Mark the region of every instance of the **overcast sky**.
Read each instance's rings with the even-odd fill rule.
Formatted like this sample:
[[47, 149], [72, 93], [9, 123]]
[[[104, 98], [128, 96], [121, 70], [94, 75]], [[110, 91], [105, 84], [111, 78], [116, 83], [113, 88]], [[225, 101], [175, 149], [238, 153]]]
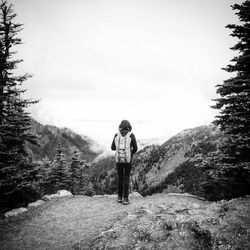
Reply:
[[87, 135], [108, 148], [121, 120], [128, 119], [131, 123], [137, 139], [161, 138], [161, 142], [181, 130], [211, 123], [217, 112], [209, 107], [214, 103], [210, 100], [216, 97], [216, 86], [231, 76], [220, 69], [227, 65], [234, 55], [230, 49], [236, 42], [230, 35], [230, 30], [225, 28], [226, 24], [238, 22], [230, 4], [243, 1], [231, 0], [11, 0], [18, 15], [16, 20], [24, 24], [24, 29], [20, 34], [24, 44], [17, 48], [18, 54], [24, 61], [19, 67], [20, 72], [29, 72], [35, 76], [23, 85], [28, 89], [26, 96], [41, 99], [40, 103], [31, 108], [32, 116], [41, 123], [54, 125], [62, 127], [66, 126], [83, 135]]

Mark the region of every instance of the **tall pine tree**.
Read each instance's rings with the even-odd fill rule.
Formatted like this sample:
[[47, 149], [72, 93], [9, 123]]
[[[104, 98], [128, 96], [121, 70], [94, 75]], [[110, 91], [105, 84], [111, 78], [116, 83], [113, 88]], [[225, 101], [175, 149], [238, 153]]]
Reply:
[[69, 180], [69, 171], [68, 166], [65, 155], [61, 146], [61, 143], [59, 143], [56, 151], [56, 155], [53, 163], [52, 170], [50, 178], [50, 183], [52, 187], [52, 190], [50, 191], [57, 191], [61, 189], [66, 189], [68, 188]]
[[70, 166], [69, 173], [69, 187], [70, 189], [73, 194], [77, 194], [77, 191], [78, 193], [80, 189], [80, 185], [82, 178], [82, 173], [83, 165], [80, 158], [80, 152], [75, 148], [73, 152]]
[[226, 27], [232, 30], [231, 36], [235, 37], [239, 39], [238, 43], [230, 49], [239, 52], [238, 56], [234, 57], [231, 62], [224, 70], [230, 73], [234, 73], [234, 76], [224, 81], [224, 83], [217, 85], [217, 93], [221, 96], [215, 100], [216, 102], [214, 108], [219, 110], [220, 114], [216, 117], [215, 124], [218, 125], [225, 136], [225, 138], [220, 147], [220, 155], [216, 158], [217, 166], [217, 177], [223, 181], [225, 181], [224, 186], [230, 187], [232, 193], [228, 196], [236, 196], [243, 195], [249, 192], [250, 184], [250, 101], [250, 1], [248, 0], [241, 4], [233, 4], [232, 9], [237, 11], [236, 14], [239, 17], [240, 23], [239, 25], [231, 24]]
[[36, 102], [22, 97], [25, 90], [21, 88], [22, 83], [31, 76], [27, 74], [20, 76], [15, 76], [15, 70], [18, 64], [23, 61], [15, 58], [15, 51], [13, 51], [14, 46], [21, 44], [21, 39], [17, 36], [22, 29], [22, 24], [15, 23], [16, 14], [13, 10], [13, 6], [5, 0], [1, 0], [0, 3], [0, 193], [9, 193], [25, 185], [34, 178], [35, 172], [32, 170], [33, 166], [28, 160], [26, 146], [27, 142], [35, 143], [36, 139], [29, 131], [31, 126], [31, 119], [29, 115], [26, 111], [27, 107]]

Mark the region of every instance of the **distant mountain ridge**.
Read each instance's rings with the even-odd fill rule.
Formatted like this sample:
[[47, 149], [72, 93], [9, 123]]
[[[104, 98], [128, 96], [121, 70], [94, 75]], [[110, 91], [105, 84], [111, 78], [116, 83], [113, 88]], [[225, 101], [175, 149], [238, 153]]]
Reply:
[[91, 148], [95, 142], [86, 136], [82, 136], [78, 134], [67, 128], [59, 128], [55, 126], [49, 125], [43, 125], [32, 118], [31, 133], [37, 136], [39, 145], [36, 146], [29, 144], [28, 147], [34, 161], [35, 160], [40, 160], [43, 158], [47, 157], [52, 160], [56, 153], [56, 149], [60, 143], [63, 150], [67, 157], [72, 153], [75, 148], [81, 152], [80, 156], [82, 160], [91, 161], [102, 152], [96, 152]]

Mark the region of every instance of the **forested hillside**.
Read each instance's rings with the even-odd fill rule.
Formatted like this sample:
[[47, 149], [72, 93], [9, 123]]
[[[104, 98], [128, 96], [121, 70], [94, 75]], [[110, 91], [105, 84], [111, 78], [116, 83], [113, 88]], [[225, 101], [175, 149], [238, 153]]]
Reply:
[[60, 144], [68, 158], [70, 154], [72, 154], [75, 149], [79, 150], [81, 159], [90, 162], [101, 152], [95, 152], [91, 149], [94, 143], [90, 138], [75, 133], [67, 128], [60, 128], [50, 125], [43, 125], [36, 121], [32, 119], [31, 128], [31, 133], [38, 138], [38, 145], [34, 145], [30, 144], [28, 146], [30, 150], [33, 160], [40, 160], [47, 157], [51, 160], [53, 160], [56, 154], [56, 150], [59, 144]]
[[[185, 192], [196, 193], [197, 189], [197, 181], [199, 184], [201, 180], [196, 178], [203, 172], [201, 164], [198, 164], [198, 161], [204, 161], [207, 155], [217, 149], [219, 139], [221, 135], [215, 127], [211, 126], [203, 126], [192, 129], [184, 130], [184, 131], [171, 138], [166, 142], [160, 146], [150, 148], [152, 149], [147, 153], [143, 150], [137, 154], [134, 163], [135, 167], [133, 172], [132, 183], [132, 187], [136, 189], [144, 195], [160, 192]], [[179, 178], [172, 178], [177, 174]], [[187, 172], [190, 176], [185, 176]]]

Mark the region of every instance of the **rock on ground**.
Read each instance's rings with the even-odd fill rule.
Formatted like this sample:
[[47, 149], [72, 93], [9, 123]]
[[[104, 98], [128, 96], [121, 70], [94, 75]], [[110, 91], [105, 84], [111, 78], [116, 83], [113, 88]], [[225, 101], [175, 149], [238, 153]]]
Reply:
[[142, 199], [143, 196], [137, 192], [133, 192], [128, 196], [133, 197], [141, 197]]
[[42, 200], [46, 201], [50, 201], [56, 198], [68, 196], [73, 196], [72, 193], [66, 190], [61, 190], [57, 191], [57, 193], [49, 195], [44, 195], [42, 198]]
[[56, 198], [59, 198], [60, 197], [59, 194], [55, 193], [57, 194], [45, 195], [42, 197], [42, 200], [46, 201], [50, 201]]
[[27, 212], [29, 210], [26, 208], [22, 207], [20, 208], [14, 209], [5, 213], [4, 215], [6, 218], [9, 217], [15, 216], [21, 213]]
[[61, 190], [57, 191], [57, 194], [61, 197], [68, 196], [72, 196], [72, 193], [66, 190]]
[[44, 202], [43, 200], [38, 200], [34, 202], [28, 204], [28, 208], [36, 207], [41, 205], [45, 203]]

